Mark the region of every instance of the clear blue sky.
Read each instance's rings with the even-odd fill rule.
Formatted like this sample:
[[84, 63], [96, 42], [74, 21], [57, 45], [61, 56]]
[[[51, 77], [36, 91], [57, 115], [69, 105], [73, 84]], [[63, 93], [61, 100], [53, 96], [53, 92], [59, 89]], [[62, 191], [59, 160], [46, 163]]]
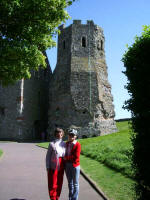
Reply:
[[[122, 72], [124, 69], [123, 64], [121, 60], [124, 53], [127, 49], [125, 44], [131, 45], [134, 41], [136, 35], [140, 36], [142, 31], [142, 25], [150, 25], [150, 0], [89, 0], [77, 0], [74, 4], [66, 9], [71, 17], [71, 20], [66, 21], [66, 26], [72, 24], [72, 20], [77, 19], [81, 19], [82, 23], [86, 23], [86, 20], [93, 20], [95, 24], [96, 24], [103, 28], [105, 37], [105, 47], [106, 61], [108, 68], [108, 78], [110, 83], [112, 87], [112, 94], [114, 98], [114, 102], [116, 116], [115, 119], [126, 118], [131, 116], [129, 112], [123, 109], [122, 108], [125, 100], [130, 99], [126, 89], [123, 89], [127, 82], [127, 79]], [[54, 48], [47, 51], [48, 56], [52, 70], [52, 72], [56, 65], [57, 50], [58, 49]]]

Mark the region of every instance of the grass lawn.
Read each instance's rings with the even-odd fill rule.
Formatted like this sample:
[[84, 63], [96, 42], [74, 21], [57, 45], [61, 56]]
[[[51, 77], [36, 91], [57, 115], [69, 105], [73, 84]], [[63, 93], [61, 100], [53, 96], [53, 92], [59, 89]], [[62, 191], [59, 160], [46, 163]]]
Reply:
[[134, 188], [133, 190], [134, 181], [131, 179], [124, 176], [120, 173], [113, 170], [107, 167], [103, 164], [100, 164], [99, 162], [81, 155], [81, 166], [84, 170], [84, 171], [96, 184], [106, 195], [109, 199], [114, 200], [133, 200], [134, 194]]
[[[90, 176], [97, 184], [110, 199], [115, 200], [133, 200], [134, 192], [133, 186], [134, 182], [131, 177], [133, 176], [133, 171], [131, 165], [130, 156], [130, 152], [132, 149], [132, 145], [130, 141], [129, 127], [127, 121], [123, 122], [117, 122], [118, 132], [108, 135], [90, 138], [84, 139], [79, 140], [82, 146], [81, 165], [86, 174]], [[40, 146], [47, 148], [49, 143], [41, 143]]]
[[134, 172], [131, 166], [130, 156], [130, 152], [132, 149], [132, 143], [131, 145], [129, 130], [127, 121], [123, 122], [118, 122], [117, 125], [119, 132], [103, 136], [99, 136], [99, 137], [84, 139], [80, 140], [80, 142], [82, 146], [82, 154], [87, 157], [91, 158], [99, 162], [104, 164], [110, 168], [111, 168], [129, 177], [132, 177]]

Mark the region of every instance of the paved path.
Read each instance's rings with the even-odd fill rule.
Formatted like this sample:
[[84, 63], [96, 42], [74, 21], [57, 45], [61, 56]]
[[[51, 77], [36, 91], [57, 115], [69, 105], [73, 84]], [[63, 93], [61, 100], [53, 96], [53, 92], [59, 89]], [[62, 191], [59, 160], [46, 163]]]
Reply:
[[[32, 143], [20, 143], [12, 142], [10, 143], [0, 143], [0, 149], [3, 149], [4, 153], [0, 161], [0, 200], [11, 200], [15, 199], [22, 200], [49, 200], [47, 188], [47, 176], [45, 166], [45, 160], [46, 150], [38, 147]], [[103, 200], [80, 174], [80, 189], [79, 200]], [[65, 177], [64, 181], [63, 188], [60, 200], [67, 200], [68, 192], [67, 182]]]

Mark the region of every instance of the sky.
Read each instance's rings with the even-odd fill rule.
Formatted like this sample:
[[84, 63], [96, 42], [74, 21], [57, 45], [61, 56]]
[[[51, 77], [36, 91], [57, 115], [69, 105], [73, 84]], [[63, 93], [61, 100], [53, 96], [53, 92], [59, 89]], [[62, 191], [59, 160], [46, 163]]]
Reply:
[[[127, 43], [130, 47], [134, 43], [135, 35], [140, 36], [144, 25], [150, 25], [150, 0], [89, 0], [76, 0], [71, 6], [67, 8], [67, 11], [72, 18], [66, 21], [66, 26], [68, 26], [72, 23], [74, 19], [78, 19], [82, 20], [82, 23], [85, 24], [87, 20], [93, 20], [95, 24], [99, 26], [103, 29], [105, 37], [105, 51], [106, 61], [108, 69], [108, 80], [112, 87], [111, 92], [113, 96], [113, 102], [116, 114], [115, 119], [130, 118], [132, 114], [128, 111], [123, 109], [124, 102], [130, 98], [130, 97], [127, 91], [124, 87], [127, 83], [127, 77], [122, 73], [125, 69], [123, 64], [121, 60], [124, 54], [127, 49]], [[52, 71], [53, 71], [56, 65], [57, 57], [57, 48], [53, 48], [47, 51], [48, 57]]]

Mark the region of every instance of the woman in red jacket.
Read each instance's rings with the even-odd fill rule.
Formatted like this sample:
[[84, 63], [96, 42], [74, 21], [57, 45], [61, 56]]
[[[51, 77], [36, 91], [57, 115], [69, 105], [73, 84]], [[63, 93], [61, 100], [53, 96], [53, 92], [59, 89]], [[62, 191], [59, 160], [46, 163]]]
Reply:
[[76, 140], [77, 136], [77, 130], [73, 129], [72, 129], [68, 131], [68, 141], [66, 144], [66, 155], [64, 158], [66, 162], [65, 167], [66, 174], [68, 182], [69, 192], [69, 200], [76, 200], [78, 199], [79, 189], [79, 184], [80, 166], [80, 157], [81, 147], [80, 143]]

